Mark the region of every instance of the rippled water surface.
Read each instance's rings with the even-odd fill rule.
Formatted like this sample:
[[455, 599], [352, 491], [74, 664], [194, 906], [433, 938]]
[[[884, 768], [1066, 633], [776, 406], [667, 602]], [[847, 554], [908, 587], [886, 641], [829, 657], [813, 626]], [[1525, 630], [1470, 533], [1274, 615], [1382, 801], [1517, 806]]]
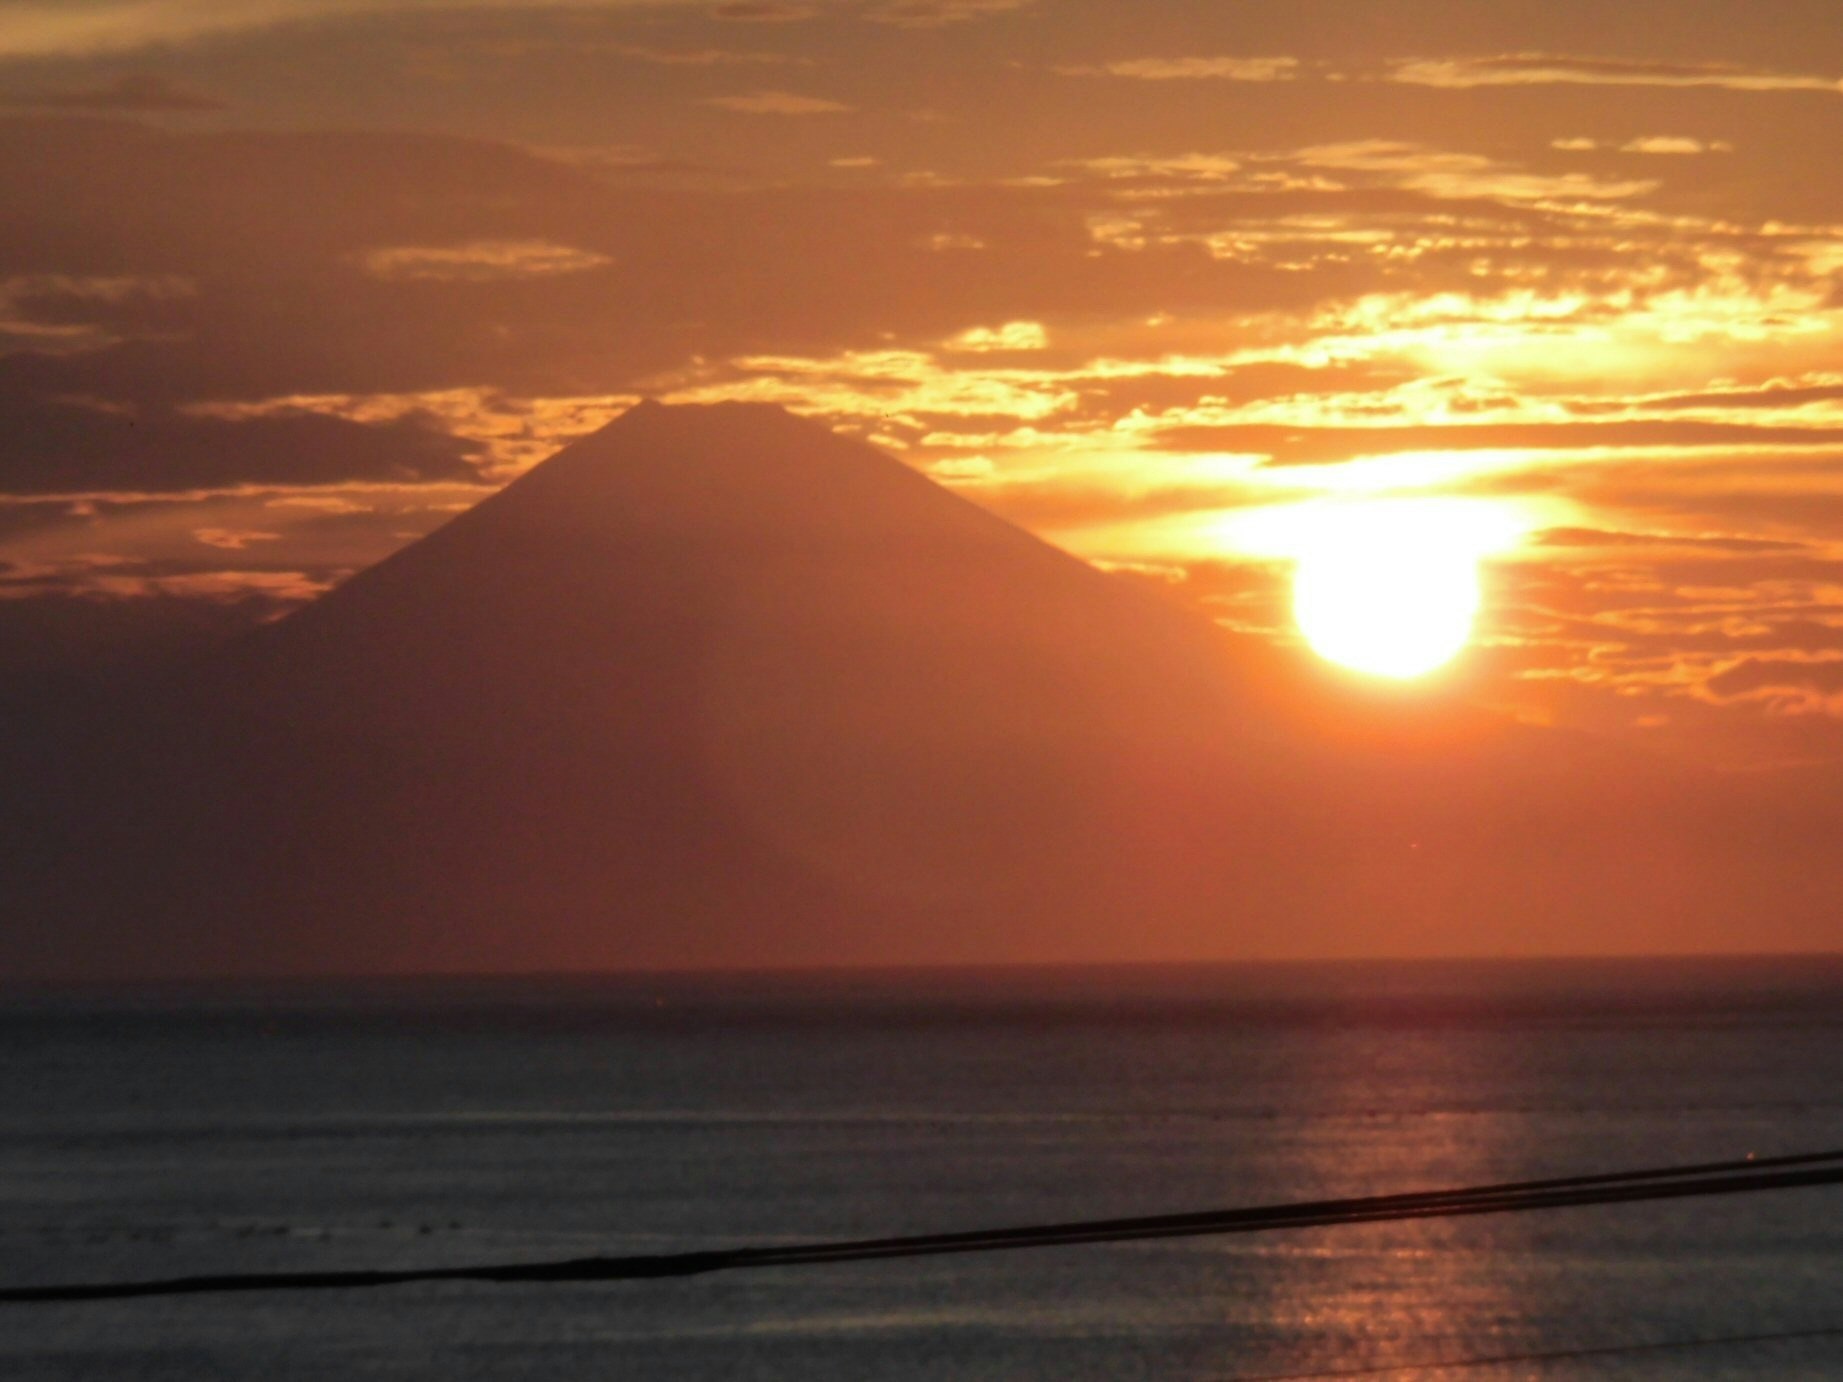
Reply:
[[[1238, 967], [815, 977], [468, 982], [16, 995], [0, 999], [0, 1279], [9, 1284], [240, 1270], [399, 1266], [642, 1252], [1191, 1210], [1843, 1146], [1843, 961], [1779, 961]], [[1402, 1366], [1423, 1377], [1837, 1377], [1843, 1366], [1843, 1188], [1716, 1200], [739, 1273], [599, 1286], [430, 1285], [306, 1295], [272, 1294], [0, 1309], [0, 1377], [439, 1377], [1232, 1379]]]

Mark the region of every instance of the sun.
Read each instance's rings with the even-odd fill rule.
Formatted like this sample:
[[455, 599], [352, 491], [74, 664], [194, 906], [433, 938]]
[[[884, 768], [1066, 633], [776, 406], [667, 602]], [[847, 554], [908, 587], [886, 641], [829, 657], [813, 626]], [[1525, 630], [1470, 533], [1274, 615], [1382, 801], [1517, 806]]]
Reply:
[[1404, 681], [1433, 671], [1455, 658], [1469, 643], [1482, 602], [1479, 560], [1490, 543], [1483, 534], [1447, 514], [1385, 504], [1339, 514], [1337, 522], [1327, 522], [1297, 553], [1293, 582], [1293, 611], [1299, 630], [1313, 650], [1328, 661], [1377, 677]]

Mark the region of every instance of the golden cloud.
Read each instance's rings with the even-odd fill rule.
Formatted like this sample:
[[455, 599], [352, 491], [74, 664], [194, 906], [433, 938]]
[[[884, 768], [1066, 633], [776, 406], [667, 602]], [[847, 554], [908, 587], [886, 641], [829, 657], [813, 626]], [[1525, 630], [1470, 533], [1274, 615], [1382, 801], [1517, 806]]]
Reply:
[[1062, 76], [1108, 76], [1151, 81], [1192, 80], [1220, 80], [1258, 83], [1296, 80], [1300, 72], [1300, 61], [1293, 57], [1216, 57], [1146, 58], [1110, 61], [1099, 65], [1058, 66], [1054, 70]]
[[1454, 89], [1494, 86], [1562, 84], [1678, 88], [1707, 88], [1763, 92], [1780, 91], [1843, 92], [1843, 81], [1832, 78], [1759, 69], [1724, 63], [1669, 63], [1527, 53], [1480, 57], [1406, 60], [1390, 67], [1386, 79], [1396, 83]]
[[453, 245], [384, 247], [366, 251], [359, 260], [367, 274], [385, 280], [483, 281], [549, 277], [601, 268], [612, 262], [609, 257], [590, 251], [541, 240], [482, 240]]

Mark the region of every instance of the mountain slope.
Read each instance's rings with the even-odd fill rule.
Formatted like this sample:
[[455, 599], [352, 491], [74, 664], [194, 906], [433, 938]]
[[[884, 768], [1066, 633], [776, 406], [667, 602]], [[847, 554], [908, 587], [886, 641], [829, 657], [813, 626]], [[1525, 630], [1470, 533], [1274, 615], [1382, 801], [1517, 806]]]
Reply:
[[189, 678], [154, 732], [138, 724], [114, 757], [141, 763], [112, 813], [116, 858], [135, 862], [102, 909], [157, 909], [133, 948], [144, 963], [216, 964], [227, 946], [237, 967], [547, 966], [873, 958], [914, 946], [946, 954], [1054, 949], [1061, 934], [1167, 893], [1182, 851], [1201, 847], [1202, 817], [1170, 820], [1238, 714], [1221, 647], [1205, 627], [1017, 530], [880, 454], [774, 409], [738, 405], [689, 410], [642, 406], [297, 615], [247, 638]]

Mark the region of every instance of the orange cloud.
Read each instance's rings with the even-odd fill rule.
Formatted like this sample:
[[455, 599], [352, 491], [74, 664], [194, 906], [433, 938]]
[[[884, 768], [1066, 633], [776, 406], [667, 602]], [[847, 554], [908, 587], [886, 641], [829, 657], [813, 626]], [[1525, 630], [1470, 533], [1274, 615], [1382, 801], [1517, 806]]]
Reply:
[[950, 339], [947, 345], [950, 350], [975, 353], [1003, 351], [1040, 351], [1048, 346], [1048, 335], [1041, 323], [1029, 321], [1012, 321], [997, 327], [973, 327]]
[[224, 550], [243, 551], [253, 543], [279, 541], [283, 534], [269, 531], [207, 527], [194, 529], [191, 534], [195, 540], [204, 545]]
[[1518, 52], [1501, 56], [1406, 60], [1389, 67], [1386, 78], [1395, 83], [1456, 89], [1480, 87], [1553, 84], [1716, 89], [1767, 92], [1778, 91], [1843, 92], [1843, 79], [1771, 71], [1718, 62], [1686, 63], [1640, 61]]
[[925, 29], [936, 28], [999, 15], [1029, 8], [1036, 0], [881, 0], [864, 8], [863, 16], [872, 22], [903, 28]]
[[359, 259], [366, 272], [382, 280], [482, 281], [556, 276], [600, 268], [614, 262], [606, 255], [541, 240], [494, 241], [489, 240], [450, 245], [384, 247], [367, 251]]
[[1603, 179], [1580, 173], [1532, 173], [1484, 155], [1449, 151], [1401, 141], [1367, 139], [1306, 147], [1275, 158], [1306, 167], [1384, 175], [1392, 184], [1444, 199], [1486, 198], [1514, 202], [1560, 199], [1625, 200], [1657, 190], [1655, 180]]
[[1620, 146], [1620, 152], [1654, 155], [1690, 155], [1733, 152], [1734, 146], [1731, 142], [1718, 140], [1706, 141], [1692, 137], [1674, 136], [1647, 136], [1633, 139]]
[[124, 74], [102, 85], [72, 89], [44, 91], [15, 97], [2, 103], [61, 110], [177, 114], [226, 110], [226, 103], [153, 74]]
[[708, 12], [713, 19], [726, 22], [773, 24], [801, 22], [815, 17], [819, 12], [817, 5], [801, 3], [792, 3], [788, 0], [724, 0], [710, 7]]
[[1072, 76], [1110, 76], [1150, 81], [1197, 80], [1219, 80], [1262, 83], [1296, 80], [1300, 74], [1301, 63], [1295, 57], [1217, 57], [1144, 58], [1110, 61], [1096, 65], [1060, 66], [1054, 69], [1058, 74]]
[[713, 48], [691, 49], [669, 49], [630, 44], [611, 44], [606, 50], [616, 55], [651, 64], [669, 67], [706, 67], [768, 65], [812, 65], [814, 59], [764, 51], [741, 51]]
[[1614, 152], [1650, 155], [1693, 155], [1709, 153], [1732, 153], [1736, 147], [1732, 142], [1724, 140], [1706, 140], [1685, 136], [1641, 136], [1616, 144], [1585, 137], [1558, 138], [1551, 141], [1550, 147], [1562, 152]]
[[754, 115], [799, 116], [840, 113], [852, 110], [851, 106], [837, 101], [776, 90], [765, 90], [756, 93], [705, 98], [703, 104], [738, 113]]

